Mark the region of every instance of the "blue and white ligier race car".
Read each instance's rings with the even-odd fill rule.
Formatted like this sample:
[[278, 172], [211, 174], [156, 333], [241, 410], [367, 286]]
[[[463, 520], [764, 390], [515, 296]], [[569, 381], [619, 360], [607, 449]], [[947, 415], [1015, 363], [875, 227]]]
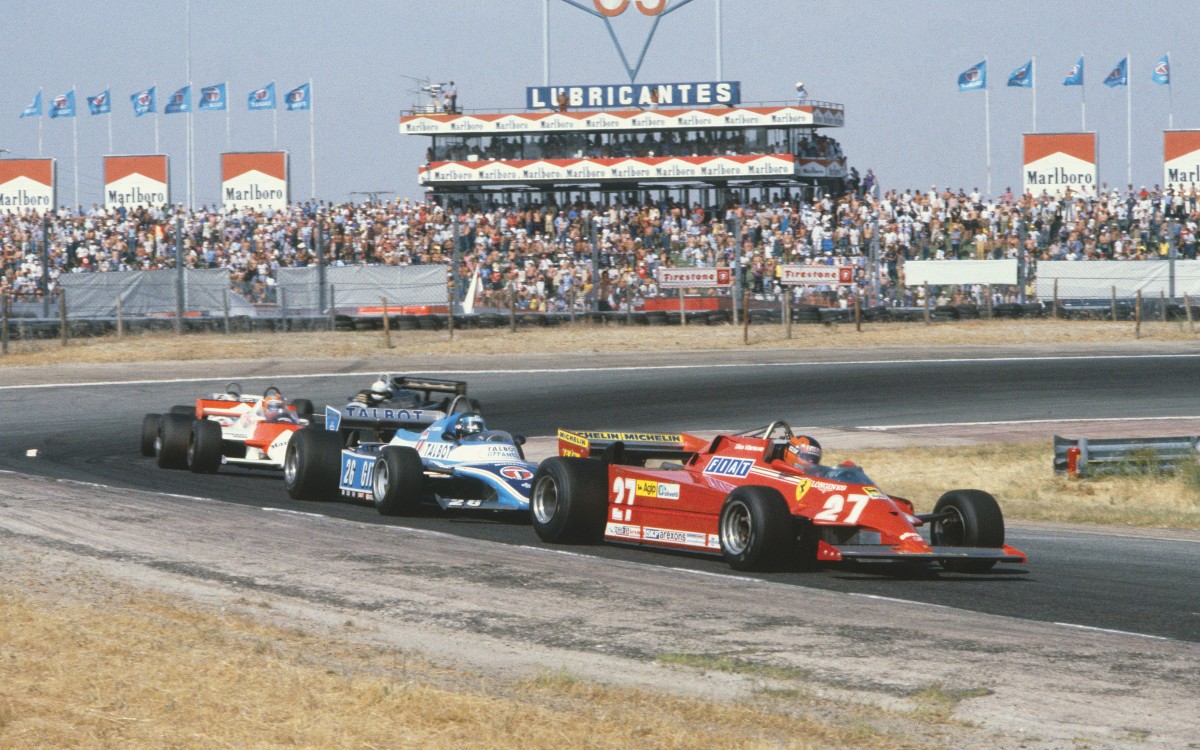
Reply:
[[346, 445], [337, 428], [322, 430], [313, 426], [297, 431], [290, 440], [284, 464], [285, 487], [293, 499], [324, 500], [338, 497], [370, 500], [383, 515], [415, 514], [427, 500], [436, 502], [442, 509], [468, 509], [528, 512], [531, 481], [538, 464], [525, 460], [521, 446], [525, 440], [503, 431], [488, 429], [481, 415], [474, 412], [444, 415], [418, 432], [399, 428], [388, 442], [359, 442]]

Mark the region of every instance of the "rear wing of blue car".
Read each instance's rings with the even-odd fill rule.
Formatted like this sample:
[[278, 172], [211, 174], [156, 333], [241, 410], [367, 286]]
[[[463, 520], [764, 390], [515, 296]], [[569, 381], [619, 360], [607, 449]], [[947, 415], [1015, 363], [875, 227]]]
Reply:
[[463, 395], [467, 393], [467, 383], [462, 381], [406, 376], [395, 376], [391, 378], [392, 388], [421, 392], [428, 401], [433, 393], [438, 393], [458, 395]]
[[352, 403], [339, 408], [326, 405], [325, 416], [325, 429], [329, 431], [340, 431], [364, 429], [384, 430], [411, 429], [423, 429], [446, 416], [446, 412], [429, 409], [412, 409], [385, 407], [372, 407]]

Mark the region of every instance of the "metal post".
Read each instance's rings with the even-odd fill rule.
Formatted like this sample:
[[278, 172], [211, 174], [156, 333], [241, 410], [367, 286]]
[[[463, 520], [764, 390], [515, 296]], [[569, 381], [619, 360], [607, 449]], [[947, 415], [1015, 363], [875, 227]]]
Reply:
[[315, 231], [314, 229], [315, 238], [314, 242], [317, 258], [318, 280], [318, 302], [319, 312], [324, 312], [326, 309], [326, 293], [327, 275], [326, 264], [324, 256], [324, 247], [322, 225], [320, 214], [318, 211]]
[[687, 325], [686, 316], [685, 290], [681, 287], [679, 290], [679, 310], [681, 327]]
[[381, 297], [382, 313], [382, 321], [386, 348], [391, 349], [392, 347], [388, 306], [386, 297]]
[[599, 265], [599, 242], [590, 242], [591, 250], [592, 272], [592, 279], [593, 297], [591, 307], [591, 312], [599, 312], [600, 309], [599, 304], [600, 302], [598, 293], [600, 272]]
[[626, 323], [627, 327], [632, 326], [632, 314], [633, 310], [635, 286], [632, 281], [627, 286]]
[[992, 319], [993, 292], [991, 283], [986, 286], [986, 316], [988, 320]]
[[460, 239], [459, 220], [457, 215], [451, 217], [453, 243], [451, 273], [453, 295], [451, 299], [451, 310], [453, 310], [453, 302], [459, 298], [460, 294], [460, 275], [459, 271], [460, 263]]
[[862, 328], [861, 302], [859, 293], [855, 293], [854, 298], [854, 312], [856, 331], [861, 333]]
[[0, 294], [0, 354], [7, 354], [9, 346], [9, 293], [6, 291]]
[[446, 284], [446, 289], [448, 304], [448, 313], [447, 322], [449, 339], [453, 341], [454, 335], [455, 297], [454, 290], [450, 284]]
[[60, 331], [62, 346], [67, 347], [69, 335], [68, 327], [66, 301], [66, 289], [60, 289], [59, 298], [59, 309]]
[[1135, 339], [1140, 339], [1140, 330], [1142, 318], [1142, 292], [1140, 289], [1137, 291], [1135, 311]]
[[792, 336], [791, 301], [790, 287], [783, 287], [782, 302], [782, 316], [784, 324], [786, 338], [791, 340]]
[[182, 215], [176, 218], [176, 246], [175, 250], [176, 274], [176, 333], [182, 336], [183, 330], [184, 301], [183, 294], [183, 257], [182, 253], [183, 237], [183, 224]]
[[[742, 277], [742, 270], [740, 262], [735, 256], [734, 261], [733, 286], [731, 293], [732, 324], [736, 326], [739, 322], [739, 292], [743, 290]], [[741, 313], [744, 318], [745, 315], [744, 304], [741, 307]]]
[[120, 292], [118, 292], [116, 300], [116, 334], [118, 339], [123, 338], [123, 302]]
[[287, 333], [287, 317], [288, 313], [286, 301], [286, 291], [282, 288], [278, 288], [279, 301], [278, 308], [279, 310], [280, 320], [279, 333]]
[[1053, 287], [1053, 299], [1052, 318], [1057, 320], [1058, 316], [1059, 305], [1058, 284], [1059, 280], [1055, 277]]
[[50, 302], [49, 293], [49, 215], [48, 214], [43, 215], [41, 253], [42, 274], [40, 283], [41, 287], [43, 307], [43, 313], [42, 318], [49, 319], [49, 306]]
[[931, 321], [930, 304], [930, 291], [927, 283], [923, 286], [924, 292], [924, 321], [926, 325], [930, 325]]
[[1160, 289], [1160, 300], [1159, 315], [1161, 323], [1166, 321], [1165, 313], [1166, 315], [1166, 296], [1165, 291]]
[[229, 335], [231, 331], [230, 326], [230, 313], [228, 295], [229, 289], [224, 287], [222, 297], [223, 297], [222, 304], [224, 328], [225, 335]]
[[515, 333], [517, 329], [515, 311], [515, 300], [516, 298], [515, 281], [509, 281], [508, 290], [509, 314], [510, 332]]
[[749, 345], [749, 327], [750, 317], [748, 308], [749, 298], [750, 296], [748, 291], [743, 293], [742, 301], [743, 305], [742, 311], [743, 311], [742, 321], [743, 329], [743, 343]]
[[329, 294], [330, 296], [328, 312], [329, 318], [329, 331], [336, 331], [336, 290], [335, 285], [331, 284], [329, 287]]
[[571, 289], [568, 301], [568, 307], [569, 319], [572, 326], [575, 324], [575, 316], [577, 301], [577, 288], [573, 285]]
[[1183, 297], [1185, 309], [1185, 313], [1189, 328], [1189, 332], [1194, 333], [1195, 331], [1193, 317], [1189, 295], [1185, 293]]
[[1116, 291], [1115, 285], [1111, 285], [1111, 314], [1112, 322], [1117, 322], [1118, 318], [1117, 310]]

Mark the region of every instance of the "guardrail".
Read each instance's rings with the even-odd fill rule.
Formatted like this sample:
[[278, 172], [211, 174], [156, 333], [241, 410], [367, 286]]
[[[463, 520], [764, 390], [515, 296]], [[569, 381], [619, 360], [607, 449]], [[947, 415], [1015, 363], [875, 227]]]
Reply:
[[1054, 473], [1078, 477], [1085, 477], [1105, 473], [1116, 473], [1128, 471], [1166, 471], [1175, 469], [1184, 462], [1197, 460], [1200, 436], [1125, 438], [1095, 439], [1083, 438], [1074, 439], [1054, 436]]

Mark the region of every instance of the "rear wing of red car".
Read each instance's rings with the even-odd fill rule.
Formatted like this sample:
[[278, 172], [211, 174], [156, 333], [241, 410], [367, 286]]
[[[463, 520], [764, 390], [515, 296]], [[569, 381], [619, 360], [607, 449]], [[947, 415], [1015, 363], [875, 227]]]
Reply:
[[697, 452], [707, 447], [709, 441], [682, 433], [659, 433], [607, 431], [572, 430], [558, 429], [558, 454], [565, 457], [600, 458], [609, 463], [632, 465], [644, 465], [648, 460], [659, 459], [686, 462]]

